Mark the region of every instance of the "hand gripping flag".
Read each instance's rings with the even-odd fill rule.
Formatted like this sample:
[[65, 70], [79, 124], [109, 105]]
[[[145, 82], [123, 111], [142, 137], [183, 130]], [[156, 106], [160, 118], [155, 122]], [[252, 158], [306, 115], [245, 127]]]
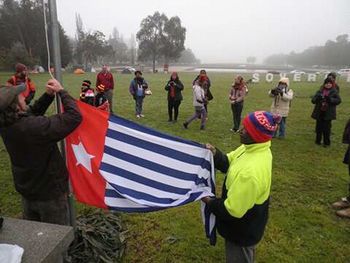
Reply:
[[[133, 122], [97, 109], [78, 100], [77, 104], [83, 116], [83, 121], [77, 129], [66, 138], [66, 144], [67, 164], [74, 193], [78, 201], [94, 206], [117, 211], [132, 212], [150, 212], [183, 205], [198, 200], [206, 196], [215, 196], [215, 177], [212, 153], [200, 144], [195, 142], [172, 136], [138, 124]], [[216, 239], [215, 216], [208, 212], [206, 205], [202, 202], [201, 211], [207, 237], [210, 238], [210, 243], [214, 245]]]

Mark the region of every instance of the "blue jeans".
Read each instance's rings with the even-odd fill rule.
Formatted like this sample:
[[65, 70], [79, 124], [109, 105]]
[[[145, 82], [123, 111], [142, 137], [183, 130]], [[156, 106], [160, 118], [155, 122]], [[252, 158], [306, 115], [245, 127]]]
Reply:
[[144, 97], [140, 96], [136, 96], [135, 99], [135, 107], [136, 115], [140, 115], [142, 112], [143, 101]]
[[277, 129], [274, 136], [276, 137], [277, 135], [277, 131], [279, 134], [278, 136], [281, 137], [285, 137], [285, 132], [286, 122], [286, 118], [288, 117], [282, 117], [281, 121], [278, 126], [278, 131]]

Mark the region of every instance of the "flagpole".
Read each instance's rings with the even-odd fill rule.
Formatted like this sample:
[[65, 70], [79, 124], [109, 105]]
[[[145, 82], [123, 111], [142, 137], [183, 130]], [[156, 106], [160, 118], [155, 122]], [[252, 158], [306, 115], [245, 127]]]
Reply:
[[[52, 46], [53, 54], [54, 74], [56, 79], [62, 84], [61, 62], [60, 43], [59, 32], [59, 28], [57, 16], [57, 11], [56, 0], [48, 0], [50, 17], [51, 27]], [[75, 230], [76, 224], [76, 214], [71, 186], [69, 183], [69, 196], [68, 200], [69, 208], [70, 224]], [[60, 96], [56, 96], [56, 112], [61, 114], [61, 100]], [[64, 159], [66, 164], [65, 143], [63, 139], [60, 144], [61, 153]], [[50, 56], [50, 54], [47, 55]]]

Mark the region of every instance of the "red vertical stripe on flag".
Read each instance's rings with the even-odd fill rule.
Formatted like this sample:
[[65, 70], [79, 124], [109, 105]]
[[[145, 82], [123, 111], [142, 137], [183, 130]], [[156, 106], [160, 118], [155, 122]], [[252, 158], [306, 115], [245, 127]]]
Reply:
[[106, 182], [99, 172], [99, 169], [103, 154], [105, 141], [105, 137], [107, 132], [109, 115], [107, 112], [99, 110], [82, 102], [78, 101], [77, 103], [83, 117], [83, 120], [77, 129], [66, 138], [67, 167], [69, 172], [74, 194], [78, 201], [94, 206], [103, 208], [107, 208], [104, 201]]

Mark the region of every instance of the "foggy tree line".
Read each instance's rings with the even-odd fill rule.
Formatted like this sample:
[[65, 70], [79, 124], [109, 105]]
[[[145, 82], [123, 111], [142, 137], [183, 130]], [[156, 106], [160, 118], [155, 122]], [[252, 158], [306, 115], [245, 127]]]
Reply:
[[350, 67], [350, 43], [348, 34], [344, 34], [336, 37], [335, 41], [329, 40], [322, 46], [316, 46], [310, 47], [300, 53], [292, 52], [288, 54], [275, 54], [270, 56], [265, 59], [264, 63], [271, 65], [282, 65], [305, 66], [311, 66], [316, 65], [320, 66], [343, 67]]
[[[40, 0], [23, 0], [19, 1], [11, 0], [0, 0], [0, 34], [1, 38], [0, 45], [0, 68], [7, 69], [12, 68], [15, 63], [19, 61], [31, 66], [38, 64], [47, 67], [47, 56], [45, 40], [44, 21], [42, 1]], [[62, 66], [66, 66], [71, 61], [72, 57], [72, 51], [70, 45], [69, 40], [60, 24], [59, 27]]]
[[[62, 66], [65, 67], [69, 64], [78, 66], [82, 66], [86, 68], [95, 64], [107, 63], [112, 65], [119, 64], [129, 64], [134, 65], [137, 60], [143, 62], [156, 61], [159, 63], [166, 63], [176, 61], [183, 63], [197, 63], [199, 62], [191, 50], [184, 48], [185, 33], [186, 29], [181, 26], [181, 20], [177, 17], [168, 18], [163, 14], [160, 15], [157, 11], [153, 16], [149, 16], [142, 21], [139, 32], [137, 34], [137, 38], [132, 34], [129, 39], [125, 40], [116, 27], [108, 38], [101, 31], [85, 31], [82, 20], [79, 14], [76, 15], [76, 33], [75, 38], [69, 38], [60, 24], [59, 27], [61, 54]], [[45, 32], [42, 0], [0, 0], [0, 33], [1, 37], [0, 46], [0, 69], [13, 69], [14, 64], [19, 61], [29, 66], [40, 65], [47, 69], [47, 55], [45, 39]], [[150, 32], [154, 32], [149, 39], [145, 34]], [[50, 22], [48, 18], [49, 36], [51, 40], [50, 31]], [[48, 8], [46, 7], [47, 17], [49, 17]], [[140, 47], [137, 48], [136, 39]]]

